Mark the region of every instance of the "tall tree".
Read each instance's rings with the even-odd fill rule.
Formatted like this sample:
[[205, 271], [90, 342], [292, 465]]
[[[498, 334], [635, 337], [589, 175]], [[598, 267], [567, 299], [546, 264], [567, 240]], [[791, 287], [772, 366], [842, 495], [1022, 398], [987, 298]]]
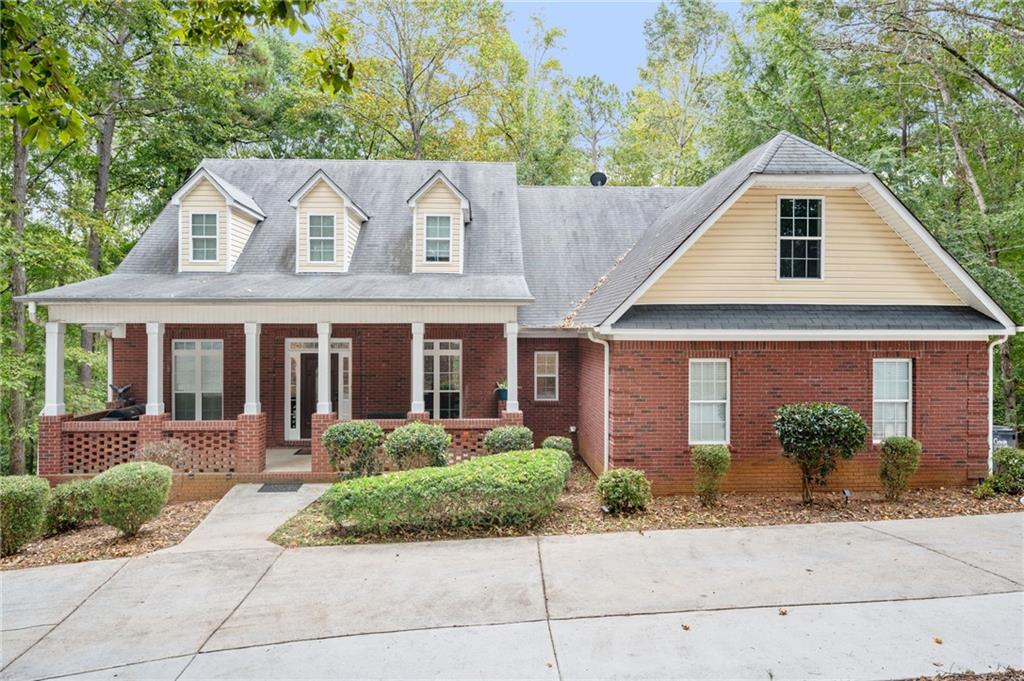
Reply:
[[600, 170], [603, 153], [603, 145], [615, 132], [622, 108], [622, 100], [618, 87], [612, 83], [606, 83], [597, 75], [577, 77], [573, 84], [572, 96], [576, 109], [582, 139], [589, 154], [591, 172]]

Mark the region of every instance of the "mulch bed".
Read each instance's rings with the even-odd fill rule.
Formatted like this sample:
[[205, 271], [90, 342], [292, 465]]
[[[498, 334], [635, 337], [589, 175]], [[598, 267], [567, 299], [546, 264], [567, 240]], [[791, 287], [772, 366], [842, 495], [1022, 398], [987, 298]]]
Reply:
[[319, 502], [315, 502], [278, 528], [270, 540], [287, 547], [511, 536], [569, 534], [709, 527], [753, 526], [938, 517], [1024, 511], [1024, 506], [1017, 497], [999, 496], [982, 500], [974, 498], [971, 488], [944, 488], [907, 491], [899, 502], [886, 502], [879, 493], [856, 493], [847, 503], [840, 493], [815, 491], [814, 504], [808, 507], [802, 503], [798, 494], [725, 494], [714, 508], [703, 508], [694, 495], [656, 497], [646, 512], [628, 516], [609, 515], [602, 512], [595, 488], [596, 479], [586, 466], [576, 460], [568, 484], [553, 514], [533, 527], [432, 530], [384, 535], [358, 534], [337, 529], [326, 516]]
[[919, 677], [919, 681], [1014, 681], [1024, 681], [1024, 671], [1012, 669], [1008, 669], [1003, 671], [987, 673], [977, 674], [970, 672], [951, 674], [940, 674], [934, 677]]
[[194, 501], [169, 505], [163, 509], [159, 517], [145, 524], [138, 534], [131, 538], [122, 537], [118, 531], [97, 521], [86, 525], [78, 530], [40, 539], [24, 546], [20, 552], [11, 556], [0, 558], [0, 570], [5, 570], [84, 561], [135, 556], [175, 545], [191, 532], [216, 505], [217, 501]]

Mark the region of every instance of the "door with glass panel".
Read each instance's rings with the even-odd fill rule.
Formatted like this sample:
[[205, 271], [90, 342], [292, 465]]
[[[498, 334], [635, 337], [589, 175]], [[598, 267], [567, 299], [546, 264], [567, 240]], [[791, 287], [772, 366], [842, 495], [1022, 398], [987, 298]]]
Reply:
[[[309, 439], [311, 435], [311, 416], [316, 410], [319, 363], [317, 339], [287, 339], [285, 345], [285, 398], [284, 403], [285, 439], [292, 441]], [[331, 339], [331, 360], [330, 398], [339, 419], [348, 421], [352, 415], [352, 384], [351, 341], [347, 339]]]
[[430, 340], [424, 342], [424, 394], [425, 410], [433, 419], [461, 419], [461, 387], [462, 381], [461, 342], [457, 340]]

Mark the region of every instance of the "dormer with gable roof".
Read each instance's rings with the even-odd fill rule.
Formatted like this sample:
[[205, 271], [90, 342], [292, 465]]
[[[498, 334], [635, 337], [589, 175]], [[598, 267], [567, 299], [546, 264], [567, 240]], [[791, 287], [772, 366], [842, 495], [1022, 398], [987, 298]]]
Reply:
[[468, 197], [439, 169], [406, 202], [413, 210], [413, 249], [412, 272], [453, 273], [463, 273], [465, 259], [465, 225], [472, 220], [471, 205]]
[[295, 269], [296, 273], [313, 272], [347, 273], [362, 225], [369, 217], [333, 179], [319, 168], [289, 199], [289, 203], [296, 211], [296, 256]]

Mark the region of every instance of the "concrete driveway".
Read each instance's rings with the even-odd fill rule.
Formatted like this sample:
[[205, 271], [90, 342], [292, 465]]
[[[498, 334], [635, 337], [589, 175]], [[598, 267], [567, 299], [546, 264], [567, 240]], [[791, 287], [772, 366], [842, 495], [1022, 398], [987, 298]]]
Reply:
[[175, 679], [238, 678], [774, 678], [905, 678], [971, 669], [980, 672], [1024, 665], [1024, 513], [947, 519], [482, 540], [282, 550], [259, 542], [216, 544], [217, 529], [203, 531], [190, 550], [165, 551], [144, 557], [2, 572], [2, 678]]

